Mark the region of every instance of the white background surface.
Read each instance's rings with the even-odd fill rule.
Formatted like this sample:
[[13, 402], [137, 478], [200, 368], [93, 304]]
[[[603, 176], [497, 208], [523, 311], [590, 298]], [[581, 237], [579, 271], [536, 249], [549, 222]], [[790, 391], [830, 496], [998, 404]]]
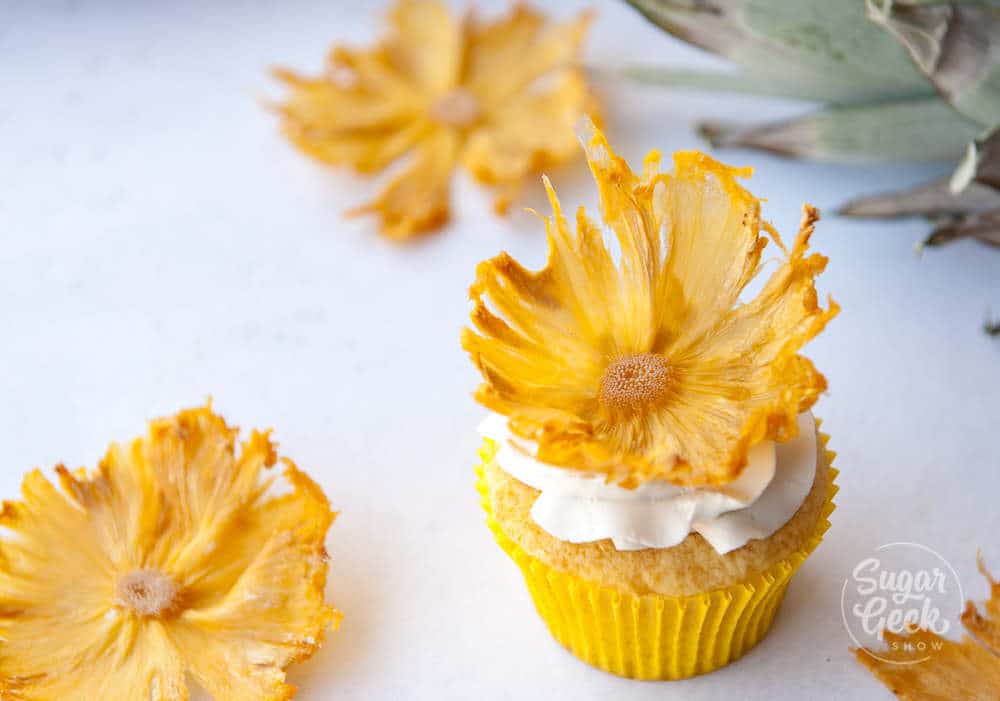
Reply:
[[[921, 222], [856, 223], [831, 216], [835, 205], [856, 194], [905, 185], [942, 171], [933, 167], [855, 167], [793, 163], [742, 151], [721, 154], [727, 161], [757, 166], [751, 189], [769, 199], [764, 214], [789, 235], [807, 199], [829, 212], [813, 241], [832, 261], [821, 282], [845, 310], [807, 350], [830, 381], [831, 391], [815, 408], [839, 453], [842, 489], [828, 538], [796, 577], [770, 636], [742, 661], [709, 676], [672, 684], [636, 683], [589, 669], [555, 644], [537, 618], [515, 567], [496, 546], [483, 523], [471, 482], [481, 410], [469, 397], [478, 379], [457, 342], [468, 311], [466, 292], [476, 262], [505, 248], [535, 267], [544, 261], [544, 238], [537, 219], [518, 211], [505, 220], [493, 218], [487, 196], [460, 177], [454, 190], [455, 222], [441, 234], [402, 248], [379, 239], [372, 220], [342, 220], [340, 212], [371, 194], [373, 184], [324, 170], [292, 151], [257, 100], [280, 95], [266, 72], [275, 63], [316, 71], [332, 39], [366, 42], [377, 27], [375, 8], [347, 2], [8, 2], [0, 5], [0, 438], [3, 449], [0, 494], [12, 498], [22, 473], [33, 466], [94, 465], [110, 440], [126, 440], [143, 431], [145, 420], [214, 397], [218, 410], [241, 427], [274, 426], [283, 450], [318, 479], [342, 514], [330, 533], [330, 597], [347, 618], [314, 659], [291, 670], [302, 700], [333, 699], [756, 699], [891, 698], [850, 656], [839, 608], [840, 587], [855, 563], [879, 544], [905, 539], [935, 548], [956, 566], [971, 597], [982, 599], [986, 588], [973, 570], [976, 547], [1000, 570], [1000, 510], [1000, 343], [979, 332], [989, 303], [1000, 313], [1000, 252], [966, 242], [916, 257], [913, 247], [927, 229]], [[755, 118], [794, 114], [802, 105], [656, 91], [604, 83], [612, 143], [636, 163], [651, 146], [668, 151], [700, 145], [688, 125], [698, 116]], [[588, 63], [610, 67], [638, 58], [691, 65], [708, 59], [656, 32], [623, 4], [603, 1], [587, 50]], [[552, 174], [566, 207], [595, 203], [594, 187], [580, 166]], [[532, 187], [524, 204], [544, 207], [539, 187]], [[571, 2], [554, 11], [568, 17]]]

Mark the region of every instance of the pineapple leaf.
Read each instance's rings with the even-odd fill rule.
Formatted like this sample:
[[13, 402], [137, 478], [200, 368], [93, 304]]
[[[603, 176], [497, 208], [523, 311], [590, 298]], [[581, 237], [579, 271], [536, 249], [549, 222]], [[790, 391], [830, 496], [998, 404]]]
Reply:
[[1000, 2], [993, 4], [966, 2], [941, 2], [916, 6], [911, 0], [866, 0], [868, 15], [874, 24], [883, 28], [906, 48], [916, 66], [933, 84], [940, 95], [962, 114], [986, 127], [993, 127], [1000, 123]]
[[897, 217], [922, 216], [934, 223], [935, 227], [921, 245], [929, 247], [940, 246], [960, 238], [974, 238], [993, 246], [1000, 246], [1000, 192], [988, 186], [973, 182], [960, 192], [954, 194], [947, 178], [937, 180], [909, 189], [862, 198], [850, 202], [839, 210], [838, 214], [855, 217], [893, 218]]
[[964, 190], [972, 183], [977, 183], [991, 187], [1000, 192], [1000, 126], [990, 133], [970, 143], [965, 156], [955, 171], [950, 184], [952, 192], [960, 192]]
[[742, 71], [736, 73], [641, 65], [633, 65], [626, 68], [623, 72], [624, 77], [645, 84], [674, 88], [783, 97], [791, 97], [808, 100], [821, 101], [826, 97], [821, 86], [802, 86], [802, 89], [791, 90], [789, 85], [782, 85], [771, 79], [757, 75], [750, 75]]
[[[867, 20], [863, 3], [846, 1], [807, 0], [627, 0], [646, 18], [672, 35], [740, 64], [749, 86], [741, 91], [810, 99], [836, 104], [851, 104], [933, 95], [933, 87], [909, 58], [904, 48], [884, 31]], [[638, 79], [666, 85], [674, 76], [671, 70], [642, 65], [632, 71]], [[688, 74], [689, 86], [730, 90], [732, 82], [712, 75], [699, 86], [696, 74]]]
[[698, 128], [714, 147], [740, 147], [762, 149], [783, 155], [833, 161], [864, 162], [883, 160], [907, 161], [956, 160], [980, 130], [979, 126], [963, 117], [945, 103], [935, 98], [922, 98], [855, 106], [834, 107], [791, 120], [761, 125], [743, 126], [712, 122], [702, 122]]
[[950, 218], [937, 226], [923, 243], [924, 246], [939, 246], [963, 238], [973, 238], [992, 246], [1000, 247], [1000, 209]]
[[1000, 194], [991, 188], [973, 183], [959, 194], [952, 193], [948, 179], [939, 179], [909, 189], [860, 198], [843, 205], [837, 212], [841, 216], [860, 217], [891, 218], [917, 215], [935, 218], [981, 213], [1000, 208]]

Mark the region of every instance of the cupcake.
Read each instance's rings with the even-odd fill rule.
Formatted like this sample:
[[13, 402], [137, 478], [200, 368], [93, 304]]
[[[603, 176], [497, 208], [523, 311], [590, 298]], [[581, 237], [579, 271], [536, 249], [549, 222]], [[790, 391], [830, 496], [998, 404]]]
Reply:
[[[640, 176], [612, 151], [603, 134], [588, 123], [581, 137], [599, 192], [605, 231], [579, 208], [573, 233], [549, 180], [544, 180], [553, 212], [546, 220], [549, 248], [546, 267], [533, 273], [505, 253], [479, 264], [471, 290], [473, 328], [464, 330], [462, 342], [484, 379], [475, 396], [491, 412], [478, 429], [484, 438], [476, 483], [492, 534], [522, 571], [538, 611], [557, 640], [586, 662], [621, 676], [644, 679], [678, 679], [712, 671], [740, 657], [767, 633], [792, 575], [815, 548], [829, 524], [836, 470], [811, 408], [826, 387], [825, 377], [799, 351], [839, 311], [834, 301], [819, 305], [814, 281], [828, 261], [807, 249], [819, 212], [805, 205], [802, 225], [790, 248], [760, 215], [760, 201], [738, 183], [752, 171], [726, 166], [697, 151], [675, 153], [673, 172], [661, 172], [659, 153], [649, 153]], [[744, 292], [763, 267], [762, 255], [769, 241], [781, 252], [777, 266], [752, 296]]]

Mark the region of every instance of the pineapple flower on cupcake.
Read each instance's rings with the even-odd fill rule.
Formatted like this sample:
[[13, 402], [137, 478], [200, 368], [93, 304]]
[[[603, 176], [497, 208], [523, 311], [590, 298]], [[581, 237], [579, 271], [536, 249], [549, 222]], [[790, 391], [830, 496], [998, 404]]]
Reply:
[[[546, 222], [549, 244], [548, 264], [538, 272], [530, 272], [505, 253], [479, 264], [471, 290], [475, 331], [466, 329], [461, 341], [485, 379], [475, 394], [480, 403], [506, 417], [515, 436], [536, 442], [538, 459], [564, 468], [602, 474], [628, 489], [654, 479], [685, 487], [723, 485], [736, 479], [746, 466], [749, 450], [762, 441], [786, 441], [797, 435], [796, 416], [810, 408], [826, 387], [825, 379], [799, 351], [840, 309], [831, 301], [825, 310], [818, 302], [814, 281], [828, 263], [824, 255], [807, 253], [818, 211], [806, 205], [801, 229], [788, 250], [774, 228], [760, 219], [759, 201], [736, 182], [752, 171], [726, 166], [697, 151], [676, 153], [673, 174], [661, 172], [659, 153], [647, 155], [642, 176], [634, 174], [593, 127], [584, 136], [589, 163], [599, 187], [603, 220], [614, 234], [620, 253], [617, 261], [599, 226], [580, 208], [573, 233], [548, 178], [544, 181], [554, 213]], [[762, 227], [785, 256], [756, 297], [740, 304], [740, 294], [760, 271], [766, 240]]]

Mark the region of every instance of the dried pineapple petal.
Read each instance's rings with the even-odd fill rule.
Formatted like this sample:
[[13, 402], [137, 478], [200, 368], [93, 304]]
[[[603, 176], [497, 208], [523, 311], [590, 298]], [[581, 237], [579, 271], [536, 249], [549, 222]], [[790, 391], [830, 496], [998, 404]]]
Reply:
[[[977, 701], [1000, 698], [1000, 660], [972, 640], [965, 638], [960, 642], [951, 641], [924, 630], [918, 630], [906, 636], [885, 632], [884, 639], [893, 649], [877, 651], [877, 658], [864, 649], [855, 650], [856, 659], [869, 670], [898, 697], [907, 701]], [[922, 661], [914, 662], [914, 652], [907, 650], [906, 645], [923, 646], [929, 651]]]
[[577, 154], [578, 145], [574, 131], [581, 114], [581, 105], [587, 105], [583, 110], [593, 115], [598, 109], [589, 94], [582, 71], [569, 71], [547, 92], [539, 94], [528, 92], [512, 97], [508, 103], [496, 110], [488, 123], [474, 129], [469, 135], [463, 153], [463, 162], [468, 171], [481, 183], [500, 187], [496, 205], [498, 212], [503, 213], [526, 176], [569, 160]]
[[986, 569], [984, 562], [981, 555], [976, 559], [979, 570], [986, 579], [990, 587], [990, 597], [983, 605], [986, 613], [981, 613], [972, 601], [968, 601], [961, 617], [962, 623], [971, 634], [984, 645], [991, 649], [995, 654], [1000, 655], [1000, 585]]
[[287, 460], [284, 475], [291, 489], [277, 495], [269, 490], [275, 477], [265, 472], [278, 461], [268, 434], [254, 431], [236, 451], [237, 432], [206, 406], [152, 422], [148, 435], [126, 446], [112, 445], [94, 474], [57, 467], [61, 492], [36, 470], [25, 477], [21, 502], [4, 502], [0, 523], [16, 535], [0, 542], [0, 690], [15, 699], [133, 699], [137, 698], [188, 699], [184, 675], [192, 675], [220, 701], [288, 699], [295, 689], [284, 681], [284, 668], [313, 653], [339, 614], [322, 600], [327, 567], [323, 541], [334, 516], [320, 488]]
[[461, 23], [450, 11], [446, 4], [437, 0], [400, 0], [389, 12], [389, 22], [393, 30], [378, 50], [384, 57], [387, 65], [391, 66], [411, 84], [427, 91], [445, 91], [459, 79], [462, 67], [463, 40]]
[[739, 295], [758, 271], [766, 238], [760, 233], [759, 201], [736, 182], [750, 171], [728, 167], [697, 151], [674, 154], [675, 173], [661, 173], [656, 151], [647, 156], [644, 173], [637, 176], [613, 150], [595, 127], [583, 136], [589, 161], [600, 191], [602, 217], [616, 238], [620, 255], [615, 257], [597, 225], [580, 210], [574, 235], [550, 184], [545, 180], [554, 214], [546, 220], [549, 244], [548, 264], [538, 272], [529, 271], [505, 254], [479, 264], [470, 294], [475, 303], [472, 318], [476, 331], [465, 329], [462, 342], [485, 378], [476, 395], [479, 402], [509, 417], [513, 432], [538, 442], [538, 458], [563, 467], [603, 473], [627, 488], [655, 478], [681, 485], [722, 484], [735, 478], [745, 465], [748, 449], [764, 439], [787, 440], [796, 434], [796, 415], [812, 406], [826, 381], [797, 351], [839, 311], [832, 301], [825, 310], [818, 305], [814, 280], [827, 264], [824, 256], [806, 254], [818, 212], [807, 205], [801, 229], [790, 251], [755, 299], [738, 305]]
[[967, 630], [977, 638], [979, 643], [967, 637], [958, 642], [945, 639], [934, 633], [923, 629], [916, 629], [904, 636], [886, 631], [882, 633], [889, 649], [874, 651], [863, 648], [854, 650], [857, 659], [900, 698], [909, 701], [977, 701], [1000, 698], [1000, 638], [1000, 586], [987, 571], [981, 557], [977, 565], [991, 587], [990, 599], [985, 603], [985, 616], [979, 612], [970, 600], [961, 619]]
[[372, 203], [347, 211], [348, 216], [375, 214], [379, 215], [383, 234], [394, 239], [404, 239], [437, 228], [449, 219], [449, 184], [459, 145], [459, 137], [450, 130], [439, 129], [416, 146], [413, 159], [407, 168], [393, 179]]

